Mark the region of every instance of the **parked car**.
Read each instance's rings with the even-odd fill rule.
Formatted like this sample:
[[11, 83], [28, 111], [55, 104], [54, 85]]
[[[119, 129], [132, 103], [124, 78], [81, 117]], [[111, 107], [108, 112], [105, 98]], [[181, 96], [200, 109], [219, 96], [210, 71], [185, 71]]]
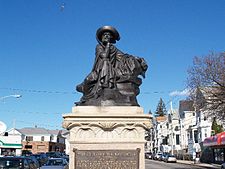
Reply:
[[32, 152], [29, 150], [22, 150], [22, 154], [20, 155], [24, 156], [28, 156], [32, 155]]
[[165, 162], [175, 162], [176, 164], [177, 160], [176, 157], [173, 155], [170, 154], [166, 155], [166, 157], [164, 159]]
[[47, 152], [46, 154], [48, 158], [61, 158], [61, 153], [59, 152]]
[[145, 154], [145, 158], [148, 159], [152, 159], [152, 153], [146, 152]]
[[162, 161], [163, 155], [164, 154], [159, 154], [157, 158], [157, 160]]
[[32, 160], [32, 164], [38, 169], [40, 169], [40, 164], [36, 157], [33, 155], [29, 156], [26, 157]]
[[164, 161], [166, 157], [166, 154], [161, 154], [163, 155], [160, 155], [158, 160], [160, 161]]
[[37, 168], [32, 161], [32, 160], [26, 157], [15, 157], [9, 156], [11, 157], [0, 157], [0, 168], [9, 169], [7, 168], [12, 169], [37, 169]]
[[50, 158], [45, 165], [40, 168], [41, 169], [69, 169], [69, 165], [67, 161], [65, 160], [67, 159], [61, 158]]
[[40, 153], [39, 154], [35, 154], [31, 155], [36, 157], [36, 158], [39, 162], [40, 166], [44, 165], [44, 163], [45, 165], [48, 159], [47, 155], [44, 153]]
[[69, 164], [69, 156], [67, 155], [65, 156], [61, 157], [65, 159], [66, 159], [66, 160]]
[[161, 155], [162, 157], [162, 153], [158, 152], [160, 153], [157, 153], [154, 157], [155, 160], [159, 160], [160, 158]]

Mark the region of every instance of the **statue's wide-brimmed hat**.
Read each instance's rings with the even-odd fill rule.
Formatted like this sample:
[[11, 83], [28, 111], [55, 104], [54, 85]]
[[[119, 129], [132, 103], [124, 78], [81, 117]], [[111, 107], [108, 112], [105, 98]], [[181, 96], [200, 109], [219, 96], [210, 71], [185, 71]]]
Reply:
[[117, 43], [115, 42], [120, 40], [120, 36], [118, 32], [114, 27], [110, 26], [104, 26], [100, 28], [99, 28], [96, 33], [96, 37], [98, 41], [102, 41], [101, 40], [103, 33], [108, 32], [112, 33], [113, 38], [111, 43]]

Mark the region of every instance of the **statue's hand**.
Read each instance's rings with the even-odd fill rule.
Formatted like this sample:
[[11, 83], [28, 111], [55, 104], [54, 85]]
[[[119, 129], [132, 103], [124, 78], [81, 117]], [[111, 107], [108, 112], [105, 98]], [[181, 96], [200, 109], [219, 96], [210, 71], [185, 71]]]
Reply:
[[106, 48], [108, 48], [112, 45], [111, 44], [110, 42], [107, 42]]

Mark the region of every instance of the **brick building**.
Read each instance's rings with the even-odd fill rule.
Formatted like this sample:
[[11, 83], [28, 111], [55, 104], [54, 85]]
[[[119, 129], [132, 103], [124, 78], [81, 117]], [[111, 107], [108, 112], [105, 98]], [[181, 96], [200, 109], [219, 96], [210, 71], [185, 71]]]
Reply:
[[62, 137], [62, 131], [60, 130], [47, 130], [49, 129], [34, 127], [36, 128], [27, 128], [17, 129], [21, 134], [22, 146], [22, 150], [28, 150], [34, 153], [48, 152], [55, 151], [64, 152], [65, 150], [65, 139], [66, 138]]

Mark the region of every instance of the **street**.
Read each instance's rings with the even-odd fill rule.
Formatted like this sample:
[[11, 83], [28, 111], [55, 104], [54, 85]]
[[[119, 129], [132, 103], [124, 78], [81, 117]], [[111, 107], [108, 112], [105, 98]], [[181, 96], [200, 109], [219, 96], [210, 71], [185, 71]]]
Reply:
[[145, 162], [146, 169], [204, 169], [204, 167], [193, 166], [185, 164], [175, 163], [167, 163], [160, 161], [150, 160], [146, 159]]

